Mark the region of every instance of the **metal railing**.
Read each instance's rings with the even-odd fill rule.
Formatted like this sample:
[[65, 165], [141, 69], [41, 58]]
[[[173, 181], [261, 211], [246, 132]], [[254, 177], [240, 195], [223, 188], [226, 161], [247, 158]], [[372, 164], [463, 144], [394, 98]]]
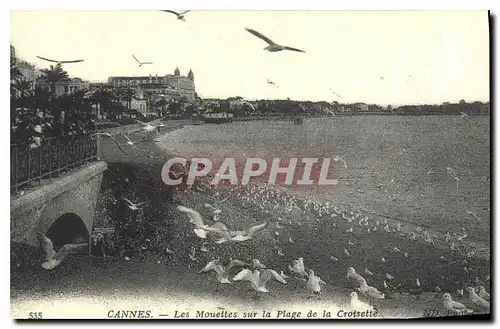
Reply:
[[33, 149], [30, 147], [30, 143], [23, 143], [11, 144], [11, 193], [16, 193], [21, 188], [30, 187], [35, 183], [42, 184], [42, 180], [60, 176], [62, 174], [86, 164], [97, 160], [98, 154], [97, 138], [89, 135], [81, 135], [79, 136], [67, 136], [42, 139], [41, 146]]

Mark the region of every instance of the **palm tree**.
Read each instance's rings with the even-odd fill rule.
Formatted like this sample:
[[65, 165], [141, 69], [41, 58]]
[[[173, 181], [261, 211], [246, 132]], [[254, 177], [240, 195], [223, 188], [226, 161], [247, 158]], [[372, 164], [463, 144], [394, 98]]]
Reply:
[[65, 79], [68, 79], [68, 73], [62, 69], [62, 65], [59, 63], [55, 66], [51, 65], [49, 69], [45, 69], [41, 70], [41, 77], [42, 79], [47, 81], [50, 85], [50, 90], [53, 97], [55, 97], [55, 87], [58, 82]]
[[98, 118], [102, 109], [107, 113], [108, 117], [111, 117], [114, 111], [120, 109], [120, 101], [122, 100], [122, 96], [120, 92], [115, 90], [108, 90], [100, 88], [94, 91], [90, 98], [90, 103], [97, 104], [98, 108]]
[[14, 80], [11, 84], [11, 97], [13, 92], [14, 97], [23, 99], [24, 98], [28, 98], [33, 95], [33, 86], [34, 82], [26, 79], [25, 78], [21, 76]]
[[118, 90], [118, 93], [120, 100], [126, 102], [126, 107], [127, 109], [131, 109], [131, 103], [133, 99], [137, 97], [137, 93], [136, 92], [133, 88], [129, 87], [123, 87]]

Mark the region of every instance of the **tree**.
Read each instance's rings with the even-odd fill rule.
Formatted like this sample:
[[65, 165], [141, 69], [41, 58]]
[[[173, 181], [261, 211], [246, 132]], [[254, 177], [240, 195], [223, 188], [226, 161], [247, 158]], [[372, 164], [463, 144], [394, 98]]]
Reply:
[[16, 98], [22, 98], [20, 99], [32, 97], [33, 93], [33, 81], [27, 80], [23, 76], [16, 78], [11, 84], [11, 96], [13, 96]]
[[22, 77], [22, 74], [20, 70], [17, 66], [17, 61], [14, 56], [13, 58], [11, 55], [10, 64], [10, 76], [11, 82], [14, 81], [19, 78]]
[[120, 101], [122, 101], [126, 102], [126, 107], [127, 109], [131, 109], [131, 100], [137, 97], [137, 93], [136, 92], [133, 88], [129, 87], [120, 87], [122, 88], [118, 89], [118, 96], [120, 99]]
[[65, 79], [68, 79], [69, 77], [67, 72], [63, 70], [62, 66], [59, 62], [56, 66], [51, 65], [49, 69], [45, 69], [41, 70], [41, 78], [47, 81], [50, 85], [50, 90], [53, 98], [54, 96], [55, 98], [55, 87], [58, 82]]
[[111, 117], [116, 109], [120, 108], [119, 104], [120, 100], [118, 93], [114, 90], [108, 90], [101, 88], [96, 90], [91, 94], [90, 99], [91, 104], [96, 104], [98, 108], [98, 119], [103, 109], [106, 114]]

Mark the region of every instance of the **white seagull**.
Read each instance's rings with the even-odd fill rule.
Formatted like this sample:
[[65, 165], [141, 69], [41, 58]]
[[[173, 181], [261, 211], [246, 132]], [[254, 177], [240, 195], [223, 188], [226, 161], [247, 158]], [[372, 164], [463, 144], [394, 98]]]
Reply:
[[134, 121], [142, 125], [143, 127], [142, 129], [148, 132], [154, 131], [156, 128], [157, 127], [150, 125], [152, 124], [146, 123], [145, 123], [139, 120], [136, 120]]
[[221, 209], [219, 209], [210, 204], [206, 203], [205, 202], [204, 207], [211, 209], [214, 214], [218, 214], [222, 212]]
[[342, 97], [337, 93], [331, 88], [330, 87], [330, 91], [339, 98]]
[[360, 286], [357, 290], [371, 298], [376, 299], [384, 299], [385, 297], [384, 293], [380, 292], [379, 290], [374, 287], [368, 285], [365, 279], [361, 279], [363, 280], [360, 280]]
[[300, 275], [302, 277], [306, 277], [309, 275], [308, 274], [305, 270], [304, 262], [303, 261], [303, 257], [299, 257], [297, 260], [293, 260], [292, 262], [292, 266], [288, 265], [288, 268], [291, 273]]
[[483, 285], [476, 287], [477, 292], [479, 296], [480, 297], [487, 301], [490, 301], [490, 294], [486, 292], [486, 291]]
[[347, 277], [348, 281], [352, 284], [354, 288], [356, 288], [360, 287], [362, 281], [366, 281], [360, 274], [356, 273], [355, 269], [353, 267], [349, 267], [347, 271]]
[[273, 85], [277, 88], [279, 88], [277, 84], [271, 80], [269, 79], [266, 80], [267, 84]]
[[161, 10], [161, 11], [174, 14], [175, 15], [176, 15], [178, 20], [185, 21], [185, 14], [189, 12], [191, 10], [186, 10], [182, 12], [179, 13], [171, 10]]
[[86, 247], [88, 248], [88, 243], [78, 244], [66, 244], [56, 253], [53, 247], [52, 241], [46, 236], [43, 233], [37, 232], [37, 237], [45, 253], [45, 262], [41, 263], [42, 268], [49, 270], [53, 269], [61, 263], [64, 258], [74, 250]]
[[128, 136], [127, 134], [123, 134], [123, 135], [127, 141], [126, 142], [127, 144], [132, 146], [133, 145], [139, 142], [140, 142], [140, 140], [136, 141], [132, 141]]
[[255, 235], [266, 228], [268, 226], [268, 222], [265, 223], [253, 226], [248, 228], [244, 230], [234, 231], [229, 230], [226, 225], [225, 230], [220, 230], [220, 232], [223, 236], [222, 238], [216, 241], [217, 245], [229, 241], [236, 241], [240, 242], [249, 240]]
[[277, 44], [270, 39], [259, 32], [253, 29], [249, 28], [245, 28], [248, 32], [254, 35], [263, 40], [270, 45], [268, 45], [268, 46], [263, 49], [272, 52], [277, 52], [285, 50], [287, 50], [299, 52], [304, 52], [305, 54], [305, 51], [299, 49], [286, 46]]
[[137, 62], [139, 67], [141, 67], [143, 65], [150, 64], [154, 64], [151, 62], [140, 62], [132, 53], [132, 56], [136, 61]]
[[219, 226], [224, 223], [216, 223], [217, 227], [210, 227], [204, 223], [204, 220], [200, 213], [193, 209], [183, 206], [177, 206], [177, 210], [181, 212], [186, 213], [189, 219], [189, 223], [194, 224], [194, 228], [193, 230], [195, 234], [199, 237], [203, 239], [207, 239], [207, 232], [211, 231], [213, 232], [217, 232], [221, 230]]
[[95, 133], [89, 136], [91, 137], [98, 136], [98, 135], [106, 137], [111, 138], [120, 149], [123, 153], [127, 153], [114, 137], [110, 134], [109, 133], [105, 133], [99, 132], [100, 133]]
[[150, 200], [147, 200], [136, 204], [132, 202], [128, 199], [124, 197], [122, 197], [122, 201], [123, 199], [127, 204], [127, 205], [130, 209], [135, 211], [140, 209], [139, 207], [144, 204], [150, 202]]
[[467, 287], [466, 290], [468, 293], [468, 299], [470, 302], [471, 306], [475, 311], [484, 312], [490, 312], [490, 303], [484, 299], [477, 295], [473, 287]]
[[218, 283], [216, 291], [219, 289], [219, 284], [229, 284], [231, 283], [228, 278], [230, 270], [234, 267], [243, 267], [252, 265], [239, 260], [234, 260], [230, 259], [229, 263], [227, 264], [225, 268], [221, 265], [219, 259], [215, 259], [207, 263], [205, 267], [198, 272], [201, 273], [207, 273], [213, 270], [216, 274], [217, 282]]
[[266, 293], [269, 292], [265, 286], [269, 279], [273, 278], [277, 281], [283, 284], [288, 284], [276, 271], [271, 269], [267, 269], [261, 272], [257, 270], [251, 271], [248, 269], [242, 269], [237, 275], [233, 277], [233, 281], [250, 281], [252, 288], [257, 292], [255, 293], [262, 292]]
[[212, 232], [222, 236], [216, 243], [219, 244], [229, 241], [245, 241], [250, 239], [256, 234], [266, 228], [268, 224], [268, 222], [251, 227], [245, 230], [235, 231], [231, 231], [223, 222], [218, 222], [211, 226], [210, 227], [205, 224], [203, 218], [200, 213], [193, 209], [186, 207], [182, 206], [178, 206], [176, 210], [186, 213], [190, 219], [189, 222], [195, 225], [194, 231], [197, 236], [203, 239], [207, 237], [207, 232]]
[[334, 156], [333, 159], [335, 162], [339, 162], [339, 161], [343, 162], [345, 169], [347, 169], [347, 165], [346, 161], [342, 158], [338, 156]]
[[455, 313], [461, 313], [463, 312], [468, 313], [472, 313], [473, 311], [469, 309], [464, 305], [461, 303], [452, 300], [451, 296], [449, 293], [445, 293], [444, 295], [443, 293], [443, 305], [446, 310]]
[[314, 270], [310, 269], [309, 272], [307, 284], [307, 287], [310, 292], [316, 294], [320, 294], [321, 289], [320, 282], [322, 282], [320, 278], [320, 277], [314, 275]]
[[351, 292], [350, 295], [350, 305], [351, 309], [358, 311], [373, 310], [373, 307], [370, 305], [359, 300], [356, 292]]
[[39, 56], [35, 56], [43, 60], [56, 63], [59, 64], [76, 63], [82, 62], [85, 60], [67, 60], [63, 61], [55, 60], [50, 59]]

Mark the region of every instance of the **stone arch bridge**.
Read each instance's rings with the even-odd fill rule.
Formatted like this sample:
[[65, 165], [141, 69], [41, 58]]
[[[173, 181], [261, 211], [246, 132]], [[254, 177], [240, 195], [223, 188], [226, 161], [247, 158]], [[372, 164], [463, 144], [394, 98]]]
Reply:
[[106, 162], [98, 161], [82, 167], [61, 177], [48, 181], [46, 185], [27, 190], [22, 196], [11, 197], [11, 242], [25, 243], [32, 246], [38, 246], [36, 232], [42, 232], [52, 239], [55, 246], [59, 246], [81, 240], [88, 241], [91, 233], [94, 221], [94, 215], [103, 173], [107, 168]]

